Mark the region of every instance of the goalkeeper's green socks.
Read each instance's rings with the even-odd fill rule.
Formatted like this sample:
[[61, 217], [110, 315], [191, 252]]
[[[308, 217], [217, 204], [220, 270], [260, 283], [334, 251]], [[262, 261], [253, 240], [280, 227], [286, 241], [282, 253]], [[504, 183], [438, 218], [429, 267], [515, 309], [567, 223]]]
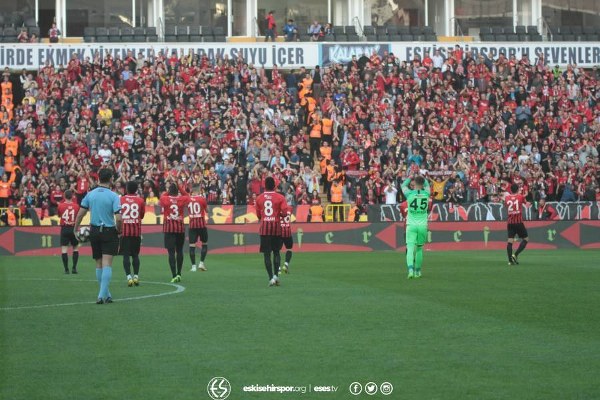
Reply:
[[415, 277], [420, 279], [421, 275], [421, 270], [423, 259], [423, 247], [421, 246], [417, 246], [416, 248], [415, 261]]
[[412, 279], [414, 276], [414, 262], [415, 246], [416, 245], [407, 243], [407, 248], [406, 259], [408, 271], [408, 279]]

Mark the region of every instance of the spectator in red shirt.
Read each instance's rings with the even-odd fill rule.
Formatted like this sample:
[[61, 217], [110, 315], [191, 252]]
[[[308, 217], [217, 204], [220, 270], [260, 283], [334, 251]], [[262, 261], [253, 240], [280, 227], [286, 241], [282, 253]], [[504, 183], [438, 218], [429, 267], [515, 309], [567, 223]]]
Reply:
[[276, 23], [273, 9], [272, 11], [271, 9], [265, 18], [266, 29], [265, 34], [265, 42], [269, 42], [269, 38], [271, 38], [273, 42], [275, 41], [276, 37]]

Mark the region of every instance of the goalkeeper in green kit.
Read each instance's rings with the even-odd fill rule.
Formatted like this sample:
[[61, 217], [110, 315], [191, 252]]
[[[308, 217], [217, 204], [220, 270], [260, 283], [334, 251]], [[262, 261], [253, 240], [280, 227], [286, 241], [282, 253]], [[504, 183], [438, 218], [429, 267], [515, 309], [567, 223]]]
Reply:
[[411, 178], [408, 178], [403, 182], [401, 187], [407, 203], [406, 236], [407, 251], [406, 256], [408, 271], [408, 279], [421, 278], [421, 268], [423, 260], [423, 247], [427, 239], [428, 227], [428, 218], [430, 190], [428, 181], [421, 175], [414, 177], [414, 189], [410, 189]]

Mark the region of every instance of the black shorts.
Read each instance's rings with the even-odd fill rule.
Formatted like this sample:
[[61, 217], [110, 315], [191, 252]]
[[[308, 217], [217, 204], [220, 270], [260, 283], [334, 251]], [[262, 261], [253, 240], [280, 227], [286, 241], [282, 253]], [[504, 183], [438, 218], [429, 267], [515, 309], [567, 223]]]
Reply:
[[185, 233], [171, 233], [168, 232], [164, 233], [164, 247], [167, 249], [182, 249], [185, 241]]
[[115, 227], [106, 227], [102, 228], [95, 226], [91, 226], [90, 231], [90, 243], [92, 250], [93, 259], [96, 260], [101, 259], [103, 255], [117, 255], [119, 251], [119, 238], [118, 233]]
[[137, 236], [122, 236], [120, 242], [120, 254], [124, 256], [135, 256], [139, 255], [140, 251], [141, 243], [141, 237]]
[[205, 245], [208, 241], [208, 234], [206, 226], [205, 228], [189, 228], [189, 243], [191, 244], [195, 244], [198, 240], [199, 239]]
[[279, 249], [280, 251], [284, 245], [287, 250], [291, 250], [293, 247], [293, 237], [291, 236], [287, 237], [281, 237]]
[[528, 237], [528, 233], [526, 228], [525, 227], [524, 223], [517, 223], [515, 224], [508, 224], [507, 228], [508, 238], [513, 239], [517, 236], [522, 239], [526, 238]]
[[260, 235], [260, 252], [264, 253], [268, 253], [272, 251], [278, 251], [281, 247], [281, 236], [265, 235]]
[[74, 233], [74, 227], [72, 226], [62, 226], [61, 228], [60, 239], [60, 245], [63, 246], [77, 246], [79, 243]]

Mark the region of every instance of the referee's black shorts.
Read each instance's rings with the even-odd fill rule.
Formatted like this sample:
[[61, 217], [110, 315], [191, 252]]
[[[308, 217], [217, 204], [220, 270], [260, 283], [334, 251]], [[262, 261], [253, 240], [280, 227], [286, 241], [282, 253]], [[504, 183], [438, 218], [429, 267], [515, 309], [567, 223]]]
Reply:
[[120, 254], [124, 256], [135, 256], [139, 255], [141, 246], [141, 236], [122, 236], [120, 242]]
[[191, 244], [195, 244], [198, 240], [199, 239], [205, 245], [208, 241], [208, 235], [207, 228], [205, 227], [203, 228], [189, 228], [189, 243]]
[[92, 250], [93, 259], [97, 260], [102, 258], [102, 255], [117, 255], [119, 251], [119, 238], [117, 230], [115, 227], [105, 227], [91, 226], [90, 231], [90, 243]]
[[77, 246], [79, 243], [75, 235], [73, 226], [63, 226], [61, 227], [60, 238], [60, 245], [63, 246]]
[[273, 235], [260, 235], [260, 253], [268, 253], [274, 251], [279, 251], [281, 248], [281, 237]]
[[527, 238], [528, 237], [528, 233], [526, 228], [525, 227], [524, 223], [516, 223], [514, 224], [508, 224], [507, 227], [508, 238], [513, 239], [517, 236], [521, 239]]
[[182, 249], [185, 241], [185, 233], [182, 232], [180, 233], [164, 232], [164, 245], [165, 249]]

